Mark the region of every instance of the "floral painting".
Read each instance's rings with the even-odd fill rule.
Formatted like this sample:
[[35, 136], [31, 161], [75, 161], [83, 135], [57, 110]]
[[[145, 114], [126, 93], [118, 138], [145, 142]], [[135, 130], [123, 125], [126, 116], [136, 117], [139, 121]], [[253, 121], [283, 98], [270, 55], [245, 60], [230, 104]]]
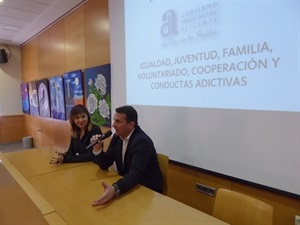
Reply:
[[51, 117], [55, 119], [64, 120], [66, 120], [65, 105], [64, 94], [63, 77], [61, 76], [57, 76], [49, 79], [50, 100], [51, 106]]
[[39, 115], [39, 111], [38, 98], [37, 92], [36, 81], [32, 81], [28, 83], [28, 89], [29, 99], [30, 111], [30, 115]]
[[86, 106], [90, 114], [91, 114], [92, 122], [98, 125], [98, 126], [111, 127], [111, 75], [110, 64], [105, 64], [107, 65], [103, 65], [85, 69], [84, 74], [84, 78], [86, 98]]
[[26, 83], [22, 83], [21, 85], [21, 89], [22, 105], [23, 113], [28, 114], [30, 114], [29, 101], [28, 88], [28, 84]]
[[37, 86], [38, 100], [39, 104], [39, 108], [40, 116], [45, 117], [50, 117], [50, 109], [49, 94], [48, 79], [41, 79], [43, 80], [39, 80], [36, 82]]
[[66, 113], [67, 119], [69, 119], [70, 113], [71, 110], [74, 105], [80, 104], [84, 104], [83, 90], [82, 77], [82, 71], [80, 70], [75, 70], [77, 71], [73, 71], [64, 73], [63, 77], [64, 83], [65, 99]]

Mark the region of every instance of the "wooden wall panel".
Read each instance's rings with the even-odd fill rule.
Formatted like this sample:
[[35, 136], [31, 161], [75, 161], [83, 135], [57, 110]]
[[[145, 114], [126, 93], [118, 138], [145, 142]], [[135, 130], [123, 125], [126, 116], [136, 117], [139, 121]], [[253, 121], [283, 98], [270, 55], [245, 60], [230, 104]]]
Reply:
[[84, 24], [85, 32], [86, 56], [86, 66], [87, 68], [104, 64], [108, 64], [110, 61], [110, 51], [109, 32], [108, 7], [108, 1], [89, 0], [89, 3], [84, 6], [85, 11], [84, 16], [85, 14], [85, 26]]
[[39, 63], [38, 57], [37, 40], [35, 39], [31, 40], [31, 41], [21, 48], [21, 57], [22, 77], [22, 82], [27, 82], [35, 80], [38, 78], [38, 61]]
[[21, 142], [23, 137], [24, 137], [25, 132], [24, 131], [24, 116], [22, 115], [16, 115], [14, 116], [1, 116], [0, 123], [0, 132], [1, 136], [0, 143], [2, 144], [14, 142]]
[[49, 51], [50, 49], [49, 34], [48, 30], [47, 30], [37, 37], [38, 47], [37, 45], [38, 53], [38, 69], [39, 73], [38, 74], [38, 79], [41, 79], [49, 77], [51, 75], [50, 72], [50, 63], [49, 65], [50, 59]]
[[59, 146], [60, 147], [66, 149], [69, 147], [70, 139], [70, 126], [68, 121], [54, 120], [52, 122], [52, 131], [53, 145]]
[[274, 207], [274, 225], [289, 224], [294, 225], [295, 215], [300, 215], [300, 200], [299, 200], [292, 198], [282, 196], [275, 193], [270, 192], [266, 190], [258, 189], [260, 188], [251, 187], [247, 185], [234, 182], [233, 181], [232, 188], [234, 190], [243, 193], [266, 202]]
[[32, 116], [25, 114], [24, 115], [24, 130], [25, 136], [28, 136], [31, 132], [31, 128], [30, 124], [32, 123], [30, 123]]
[[66, 68], [67, 72], [79, 69], [81, 69], [85, 68], [85, 49], [84, 16], [84, 9], [85, 8], [81, 7], [80, 8], [70, 14], [64, 19], [65, 23], [65, 38], [66, 60]]
[[40, 147], [41, 147], [40, 143], [41, 143], [39, 130], [41, 129], [41, 120], [44, 118], [37, 116], [35, 116], [25, 115], [24, 119], [25, 131], [25, 135], [28, 136], [32, 136], [33, 138], [33, 146]]
[[39, 144], [37, 144], [37, 147], [50, 146], [54, 145], [53, 135], [52, 122], [53, 119], [51, 118], [42, 118], [40, 122], [40, 131], [37, 131], [37, 135], [39, 142]]
[[273, 225], [294, 225], [295, 215], [300, 215], [300, 200], [273, 192], [268, 191], [260, 188], [244, 184], [203, 172], [199, 172], [193, 169], [185, 167], [172, 163], [170, 163], [169, 168], [168, 191], [169, 189], [168, 195], [173, 198], [184, 203], [209, 214], [212, 214], [215, 198], [201, 193], [195, 190], [195, 183], [198, 182], [208, 186], [216, 188], [216, 190], [220, 187], [240, 192], [256, 198], [271, 204], [274, 208]]
[[66, 61], [65, 40], [65, 27], [64, 20], [61, 20], [49, 29], [49, 33], [48, 31], [49, 37], [50, 47], [48, 52], [50, 59], [49, 63], [50, 67], [50, 77], [55, 77], [53, 76], [61, 75], [65, 72], [67, 72], [66, 69]]
[[[225, 179], [208, 175], [208, 174], [184, 167], [176, 165], [177, 164], [170, 163], [169, 170], [169, 177], [168, 181], [169, 189], [168, 196], [178, 200], [185, 203], [206, 213], [211, 214], [213, 209], [214, 203], [214, 197], [204, 194], [200, 192], [196, 191], [196, 183], [198, 183], [215, 188], [220, 187], [231, 189], [231, 182]], [[183, 191], [177, 191], [181, 189]]]

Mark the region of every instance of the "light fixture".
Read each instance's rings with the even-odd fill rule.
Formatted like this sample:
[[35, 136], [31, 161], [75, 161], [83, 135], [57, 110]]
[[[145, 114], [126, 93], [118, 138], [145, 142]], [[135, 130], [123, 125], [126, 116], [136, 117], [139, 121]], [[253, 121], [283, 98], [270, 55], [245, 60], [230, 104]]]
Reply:
[[[15, 31], [19, 29], [19, 28], [11, 26], [4, 26], [4, 29], [9, 30]], [[0, 0], [0, 1], [1, 1], [2, 0]]]

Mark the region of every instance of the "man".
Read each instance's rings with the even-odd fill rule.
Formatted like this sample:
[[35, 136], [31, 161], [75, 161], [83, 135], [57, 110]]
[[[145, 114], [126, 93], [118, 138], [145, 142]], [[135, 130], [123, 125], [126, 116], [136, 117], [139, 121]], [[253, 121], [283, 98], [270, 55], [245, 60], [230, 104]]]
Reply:
[[[115, 162], [119, 174], [123, 177], [113, 184], [109, 185], [102, 181], [102, 185], [104, 189], [104, 193], [93, 203], [93, 206], [104, 204], [113, 198], [130, 190], [140, 184], [158, 192], [162, 193], [163, 189], [163, 180], [158, 161], [155, 147], [151, 139], [138, 125], [138, 116], [136, 110], [131, 106], [123, 106], [116, 109], [116, 112], [113, 117], [113, 128], [115, 129], [115, 133], [112, 138], [107, 150], [106, 151], [100, 146], [103, 146], [101, 142], [95, 145], [93, 149], [93, 152], [95, 156], [95, 161], [101, 169], [106, 170]], [[96, 142], [101, 135], [95, 135], [91, 138], [91, 142]]]

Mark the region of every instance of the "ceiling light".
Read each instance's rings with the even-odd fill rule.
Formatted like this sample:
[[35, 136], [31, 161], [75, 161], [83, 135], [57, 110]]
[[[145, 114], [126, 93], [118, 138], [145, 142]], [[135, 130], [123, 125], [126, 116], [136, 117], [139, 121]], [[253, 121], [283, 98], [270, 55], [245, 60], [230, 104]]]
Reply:
[[[11, 26], [4, 26], [4, 29], [11, 30], [15, 31], [19, 29], [19, 28]], [[1, 1], [2, 0], [0, 0], [0, 1]]]

